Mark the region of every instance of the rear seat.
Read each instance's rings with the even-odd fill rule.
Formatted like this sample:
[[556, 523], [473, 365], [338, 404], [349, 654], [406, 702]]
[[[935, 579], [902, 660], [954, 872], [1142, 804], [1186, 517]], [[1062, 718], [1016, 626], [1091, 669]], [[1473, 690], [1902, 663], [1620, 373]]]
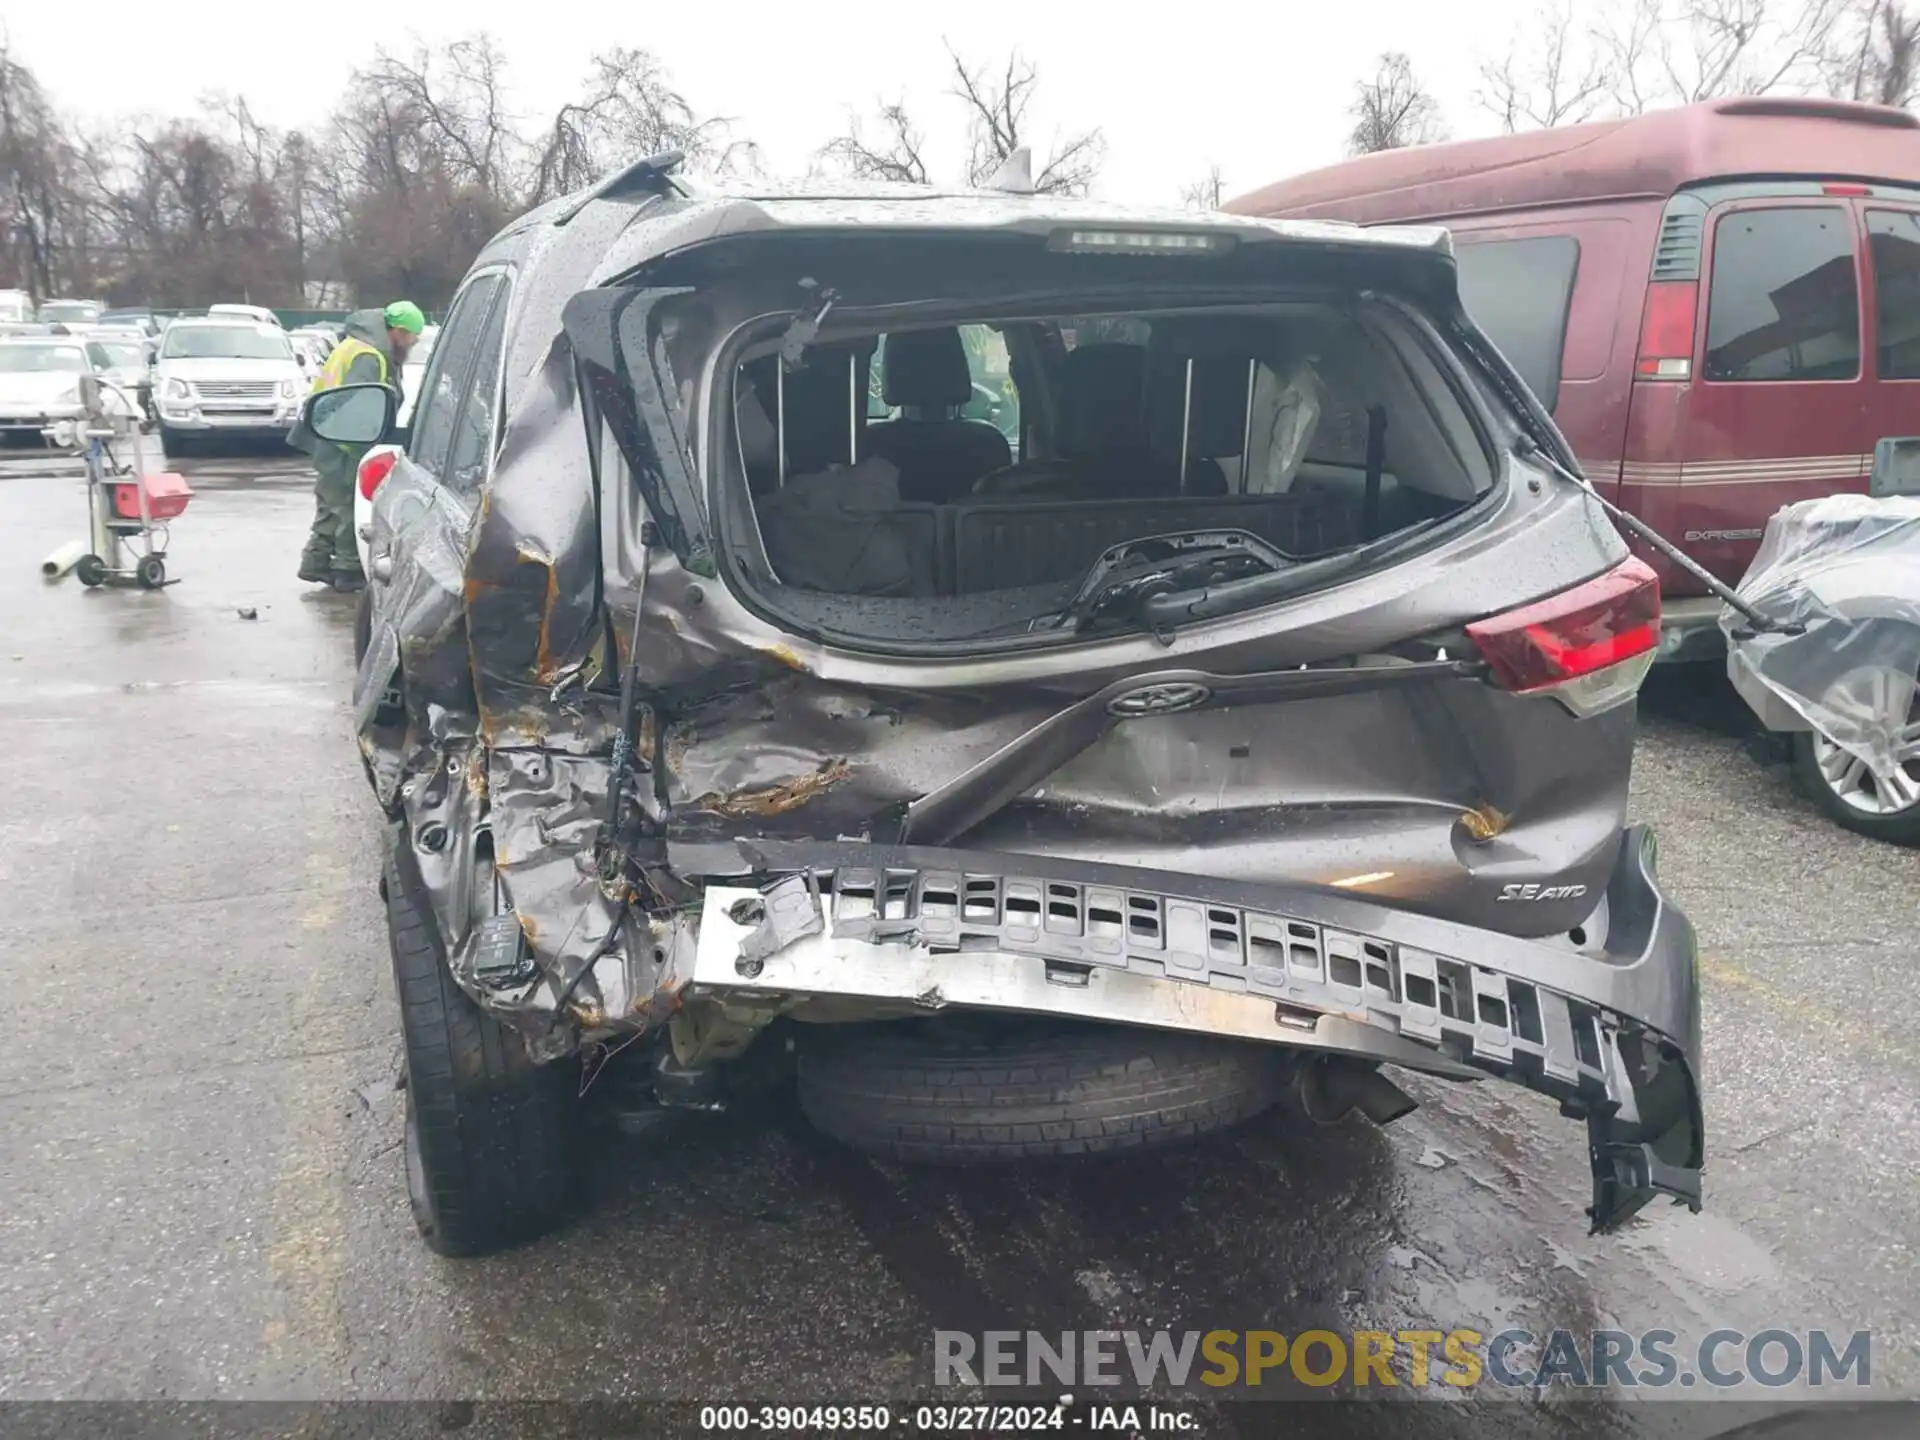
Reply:
[[[845, 550], [850, 562], [843, 573], [886, 574], [888, 588], [864, 593], [954, 595], [1072, 581], [1113, 544], [1192, 529], [1245, 529], [1291, 555], [1312, 556], [1357, 542], [1355, 518], [1342, 497], [1314, 488], [1254, 496], [1228, 495], [1220, 458], [1238, 455], [1245, 429], [1244, 362], [1206, 357], [1196, 362], [1195, 395], [1218, 395], [1222, 403], [1196, 403], [1187, 431], [1187, 494], [1180, 493], [1180, 425], [1172, 426], [1170, 454], [1151, 441], [1168, 439], [1165, 419], [1150, 432], [1146, 414], [1147, 355], [1137, 346], [1093, 343], [1070, 352], [1060, 438], [1066, 458], [1000, 472], [989, 478], [983, 491], [943, 505], [908, 498], [874, 508], [868, 498], [849, 511], [807, 509], [780, 521], [789, 583], [810, 572], [823, 582], [837, 568], [813, 563]], [[810, 460], [831, 458], [846, 432], [817, 437], [810, 426], [798, 426], [789, 389], [789, 464], [797, 447]], [[1200, 367], [1216, 370], [1202, 391]], [[761, 502], [764, 510], [784, 502], [766, 496]], [[879, 571], [866, 562], [889, 556]], [[1184, 364], [1177, 370], [1184, 394]], [[911, 495], [904, 473], [900, 489]]]
[[937, 593], [959, 594], [1064, 581], [1078, 577], [1111, 545], [1167, 533], [1196, 529], [1238, 529], [1251, 532], [1290, 555], [1313, 555], [1352, 544], [1356, 538], [1347, 509], [1327, 494], [1313, 493], [1260, 496], [1177, 497], [1106, 501], [1068, 500], [982, 500], [942, 508], [940, 523], [945, 531]]

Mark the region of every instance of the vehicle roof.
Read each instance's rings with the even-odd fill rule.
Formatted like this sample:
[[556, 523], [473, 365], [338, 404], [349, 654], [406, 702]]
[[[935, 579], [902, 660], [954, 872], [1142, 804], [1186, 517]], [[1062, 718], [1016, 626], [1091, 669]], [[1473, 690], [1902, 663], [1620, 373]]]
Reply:
[[259, 332], [284, 335], [288, 333], [278, 328], [242, 315], [225, 314], [178, 317], [174, 323], [184, 326], [252, 329]]
[[941, 191], [909, 186], [837, 186], [825, 191], [780, 190], [759, 185], [748, 190], [699, 193], [650, 222], [633, 225], [609, 248], [599, 274], [614, 275], [687, 244], [757, 231], [935, 232], [956, 231], [1046, 234], [1063, 226], [1143, 226], [1256, 234], [1260, 239], [1292, 239], [1385, 248], [1446, 249], [1451, 245], [1443, 231], [1425, 230], [1361, 231], [1341, 222], [1285, 221], [1049, 196], [1019, 196], [991, 192]]
[[510, 390], [531, 382], [561, 324], [562, 308], [575, 293], [622, 279], [642, 266], [719, 239], [776, 233], [925, 234], [960, 231], [1044, 236], [1069, 225], [1230, 231], [1257, 241], [1315, 243], [1419, 258], [1451, 269], [1452, 240], [1443, 228], [1397, 227], [1368, 231], [1346, 222], [1280, 220], [1066, 198], [874, 183], [838, 183], [793, 190], [762, 184], [694, 188], [676, 177], [636, 193], [580, 194], [550, 202], [512, 221], [485, 246], [472, 268], [515, 265], [521, 277], [512, 289], [508, 369]]
[[1227, 210], [1250, 215], [1349, 219], [1359, 223], [1437, 221], [1462, 214], [1631, 198], [1664, 199], [1690, 183], [1722, 178], [1799, 177], [1920, 183], [1920, 119], [1904, 110], [1860, 103], [1792, 97], [1735, 97], [1620, 119], [1377, 153], [1279, 181], [1228, 202]]

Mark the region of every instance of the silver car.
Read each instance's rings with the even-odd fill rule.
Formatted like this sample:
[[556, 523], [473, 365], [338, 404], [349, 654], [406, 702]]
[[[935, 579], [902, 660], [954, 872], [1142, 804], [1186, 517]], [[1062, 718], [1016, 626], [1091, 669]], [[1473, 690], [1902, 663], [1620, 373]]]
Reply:
[[124, 338], [112, 328], [102, 328], [94, 332], [85, 342], [89, 360], [98, 375], [116, 385], [137, 402], [142, 415], [152, 414], [151, 400], [154, 347], [139, 331], [129, 329]]
[[43, 431], [63, 421], [78, 421], [88, 413], [87, 387], [95, 372], [84, 340], [78, 337], [0, 338], [0, 436], [15, 441], [26, 439], [41, 443]]
[[213, 436], [284, 437], [290, 430], [310, 384], [283, 329], [246, 320], [183, 320], [170, 326], [161, 340], [154, 384], [163, 444], [170, 453], [180, 453], [197, 439]]

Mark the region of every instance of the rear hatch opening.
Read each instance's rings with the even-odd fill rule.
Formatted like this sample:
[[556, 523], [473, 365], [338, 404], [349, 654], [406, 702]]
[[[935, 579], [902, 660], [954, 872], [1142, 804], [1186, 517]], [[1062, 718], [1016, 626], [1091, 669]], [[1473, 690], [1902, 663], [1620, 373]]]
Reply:
[[743, 337], [715, 402], [723, 421], [714, 470], [749, 503], [724, 512], [747, 522], [720, 537], [741, 578], [782, 620], [856, 641], [1037, 644], [1168, 624], [1165, 598], [1246, 583], [1249, 605], [1306, 589], [1337, 569], [1324, 563], [1454, 515], [1493, 489], [1497, 469], [1473, 412], [1408, 333], [1394, 337], [1383, 314], [1363, 320], [1331, 298], [1197, 308], [998, 307], [927, 321], [905, 306], [877, 324], [839, 313], [802, 348], [782, 328]]

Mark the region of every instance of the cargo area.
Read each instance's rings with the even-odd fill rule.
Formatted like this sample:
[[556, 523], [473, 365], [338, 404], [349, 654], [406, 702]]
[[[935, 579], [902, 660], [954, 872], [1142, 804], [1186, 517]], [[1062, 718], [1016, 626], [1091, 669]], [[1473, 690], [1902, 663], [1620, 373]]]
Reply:
[[[1212, 578], [1231, 579], [1337, 554], [1467, 506], [1492, 485], [1493, 465], [1463, 397], [1406, 324], [1325, 304], [984, 318], [832, 336], [783, 357], [772, 340], [748, 349], [734, 370], [732, 403], [739, 472], [751, 497], [759, 571], [789, 592], [873, 600], [930, 601], [1027, 594], [1035, 617], [1048, 613], [1048, 587], [1067, 592], [1116, 547], [1161, 537], [1253, 537], [1250, 553]], [[976, 625], [977, 606], [915, 606], [894, 618], [922, 630]], [[866, 612], [884, 630], [886, 610]]]

